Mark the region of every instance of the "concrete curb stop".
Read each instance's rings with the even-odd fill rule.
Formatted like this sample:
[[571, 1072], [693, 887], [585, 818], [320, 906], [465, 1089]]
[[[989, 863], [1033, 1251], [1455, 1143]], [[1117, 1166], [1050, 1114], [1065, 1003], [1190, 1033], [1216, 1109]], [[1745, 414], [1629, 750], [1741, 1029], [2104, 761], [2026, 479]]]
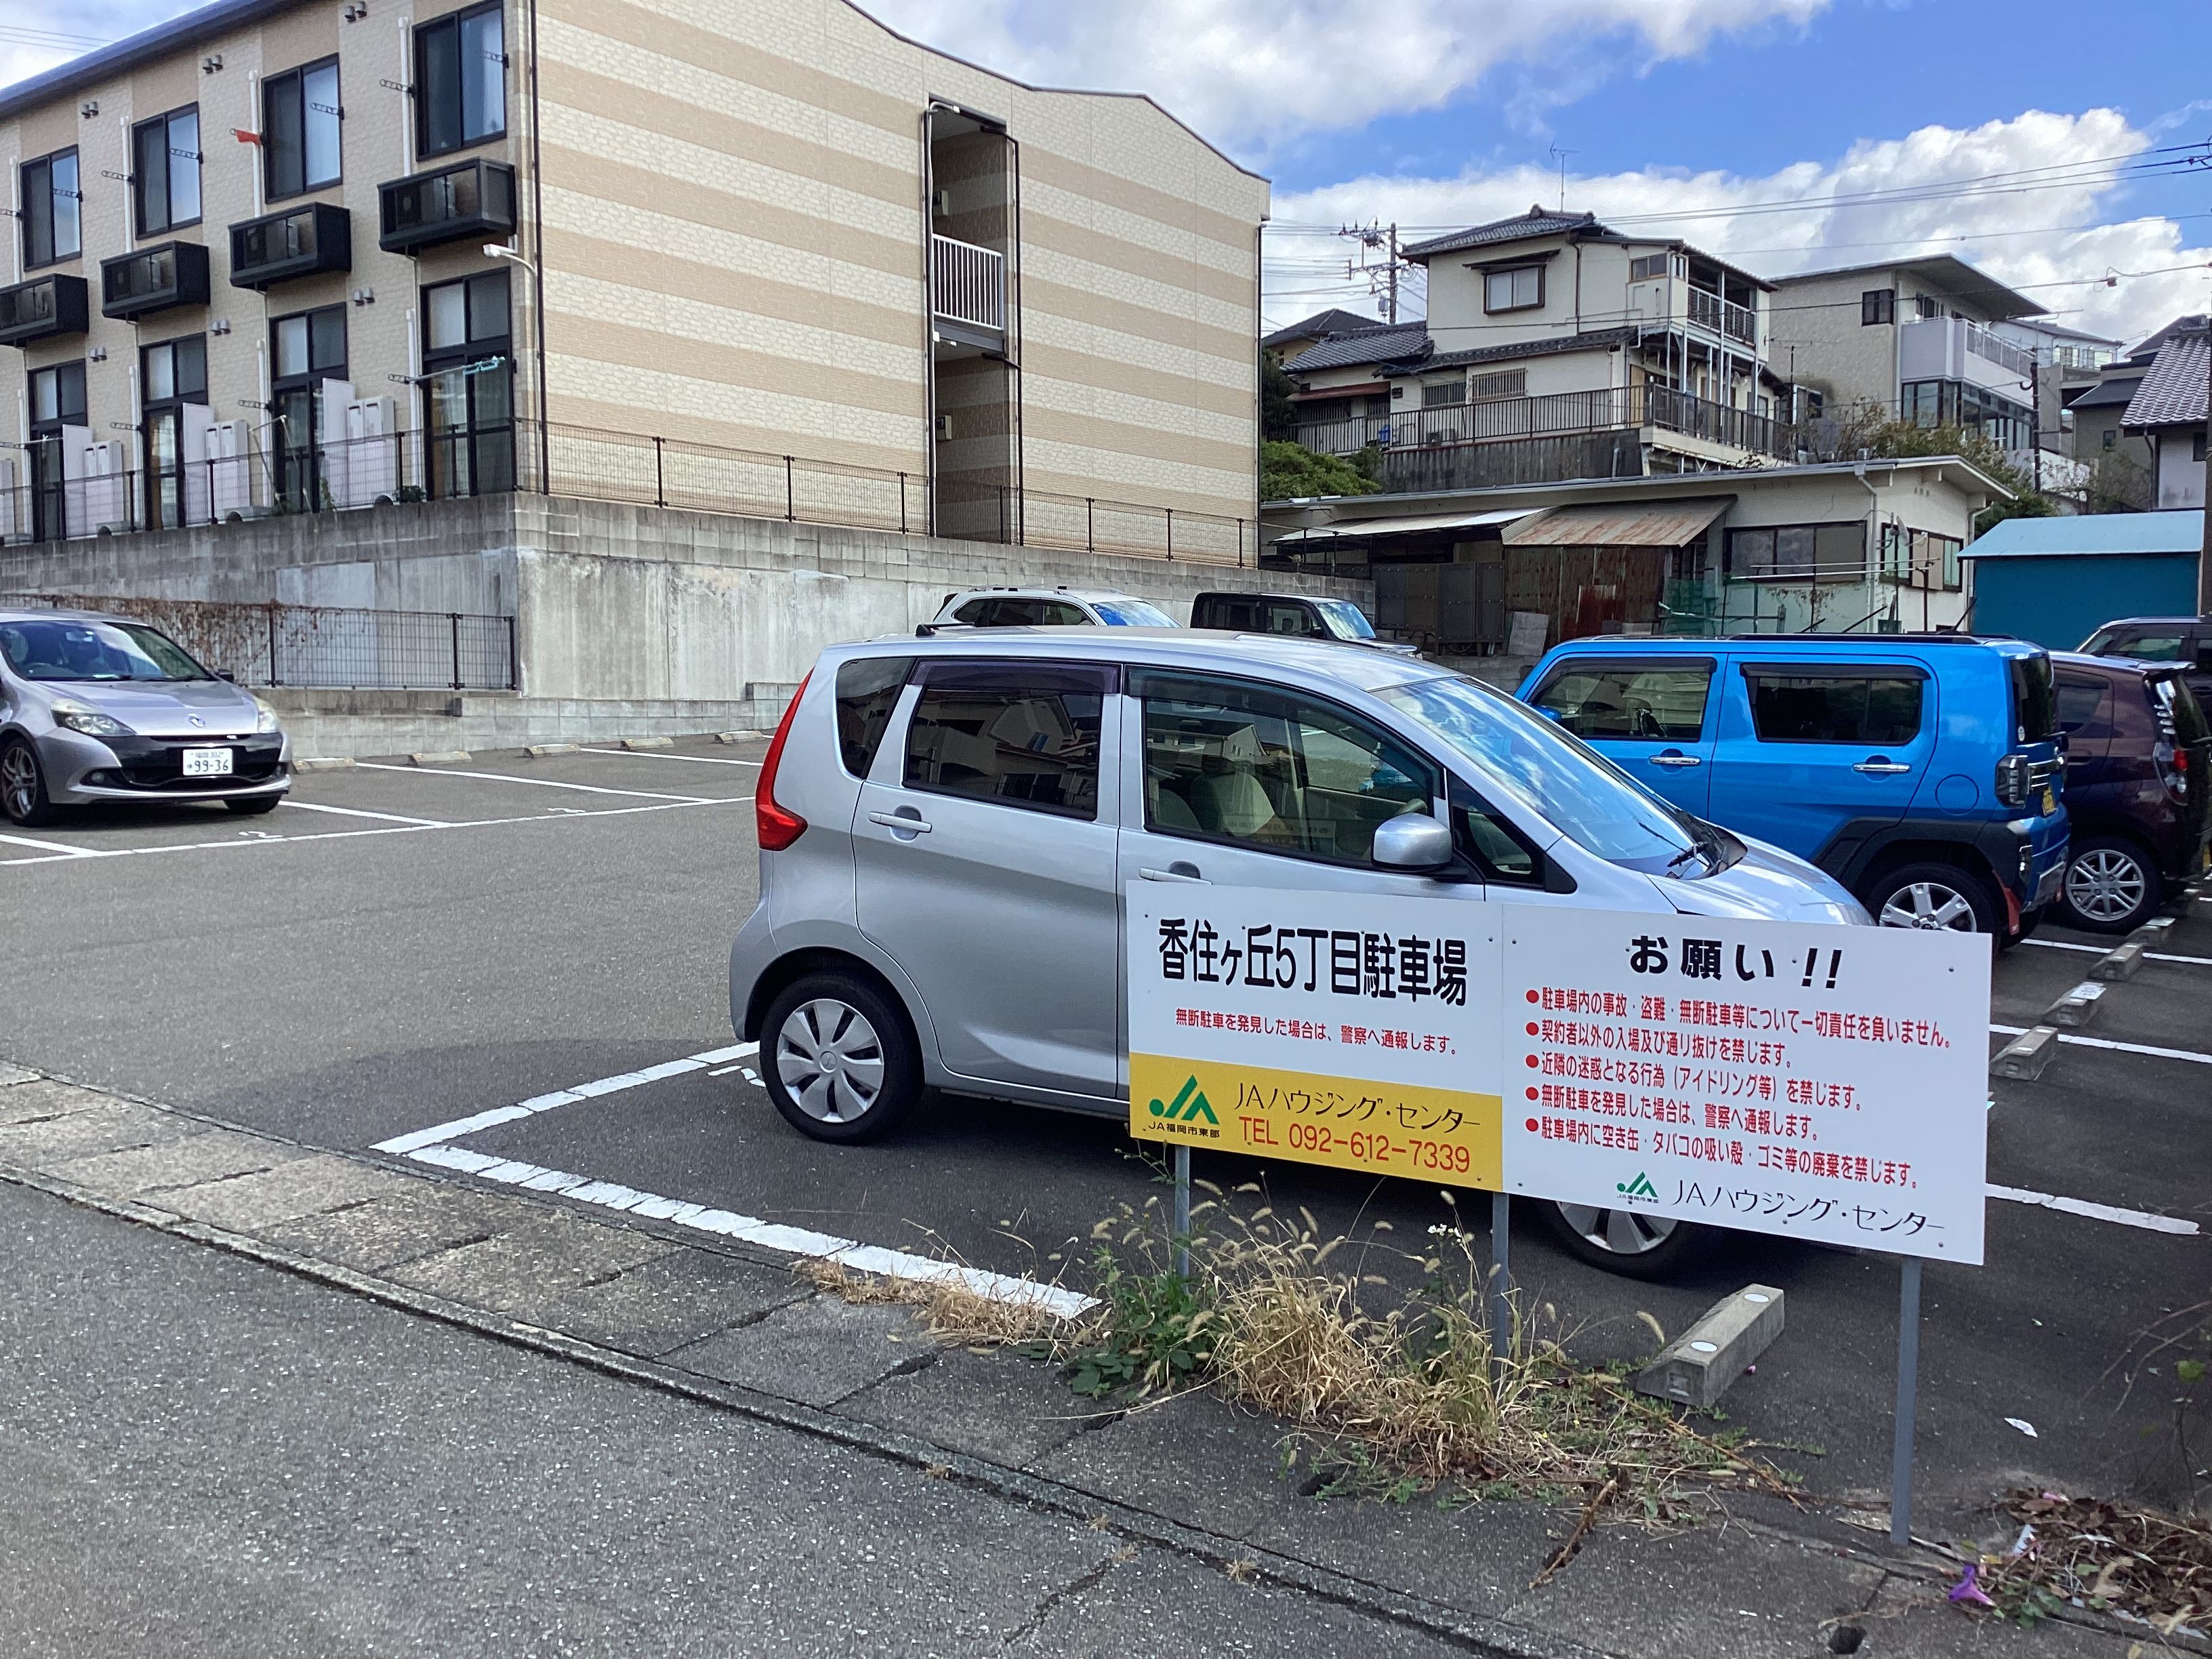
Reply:
[[2103, 983], [2085, 982], [2079, 984], [2052, 1004], [2043, 1018], [2051, 1025], [2069, 1028], [2078, 1028], [2089, 1024], [2099, 1012], [2106, 988]]
[[624, 738], [621, 740], [621, 747], [627, 750], [643, 750], [664, 749], [672, 747], [674, 739], [665, 736]]
[[2146, 947], [2142, 942], [2131, 939], [2118, 946], [2091, 966], [2089, 972], [2092, 980], [2107, 982], [2123, 981], [2132, 978], [2142, 964]]
[[2037, 1026], [2014, 1038], [1994, 1056], [1990, 1066], [1992, 1076], [2031, 1081], [2038, 1079], [2057, 1053], [2058, 1031], [2051, 1026]]
[[410, 763], [418, 767], [441, 763], [465, 763], [473, 759], [469, 750], [448, 750], [416, 752], [408, 757]]
[[1785, 1293], [1779, 1288], [1753, 1283], [1717, 1304], [1676, 1340], [1666, 1346], [1638, 1374], [1635, 1385], [1638, 1392], [1671, 1401], [1710, 1409], [1785, 1328]]
[[533, 757], [542, 757], [580, 752], [582, 745], [575, 743], [562, 742], [526, 745], [525, 754]]
[[715, 742], [726, 744], [732, 744], [745, 742], [760, 740], [767, 734], [749, 728], [714, 733]]
[[296, 760], [291, 763], [294, 773], [310, 773], [355, 768], [356, 762], [352, 757], [313, 757]]

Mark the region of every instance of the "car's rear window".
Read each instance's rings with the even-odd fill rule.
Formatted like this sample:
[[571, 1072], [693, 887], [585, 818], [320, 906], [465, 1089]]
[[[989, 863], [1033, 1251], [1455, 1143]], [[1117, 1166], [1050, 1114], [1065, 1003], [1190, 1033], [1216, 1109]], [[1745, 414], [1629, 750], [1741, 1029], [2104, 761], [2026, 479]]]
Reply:
[[2057, 721], [2051, 664], [2048, 657], [2040, 653], [2008, 658], [2012, 695], [2015, 743], [2025, 744], [2048, 741], [2057, 735]]
[[2175, 740], [2182, 745], [2194, 744], [2208, 736], [2208, 723], [2203, 708], [2190, 687], [2180, 678], [2162, 676], [2150, 680], [2149, 688], [2154, 698], [2173, 727]]
[[867, 777], [915, 659], [908, 656], [857, 659], [840, 665], [836, 678], [836, 721], [842, 760], [847, 772], [857, 779]]

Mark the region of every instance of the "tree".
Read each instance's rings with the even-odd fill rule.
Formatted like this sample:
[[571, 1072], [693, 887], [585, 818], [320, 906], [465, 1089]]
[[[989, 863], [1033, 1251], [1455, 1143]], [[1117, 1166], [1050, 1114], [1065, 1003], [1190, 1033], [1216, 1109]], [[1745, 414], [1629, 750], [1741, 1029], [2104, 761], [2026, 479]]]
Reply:
[[1261, 449], [1261, 492], [1263, 501], [1329, 495], [1355, 495], [1377, 492], [1381, 486], [1352, 461], [1316, 453], [1292, 441], [1263, 441]]
[[1986, 474], [2009, 493], [2010, 499], [1995, 503], [1978, 514], [1972, 527], [1977, 537], [1998, 522], [2009, 518], [2054, 516], [2057, 510], [2053, 501], [2033, 489], [2031, 476], [2014, 462], [2008, 452], [1979, 430], [1954, 425], [1923, 426], [1913, 421], [1892, 417], [1877, 404], [1859, 404], [1838, 419], [1835, 459], [1852, 459], [1863, 455], [1887, 459], [1955, 455]]
[[1271, 348], [1261, 354], [1261, 434], [1264, 441], [1295, 441], [1297, 413], [1293, 394], [1297, 391], [1297, 382], [1283, 368], [1278, 353]]

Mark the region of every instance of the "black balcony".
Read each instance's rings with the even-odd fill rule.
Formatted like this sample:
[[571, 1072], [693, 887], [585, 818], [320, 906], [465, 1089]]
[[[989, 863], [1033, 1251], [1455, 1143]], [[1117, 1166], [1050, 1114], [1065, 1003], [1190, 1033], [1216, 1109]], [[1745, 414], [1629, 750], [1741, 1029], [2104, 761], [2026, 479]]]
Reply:
[[50, 274], [0, 289], [0, 344], [27, 346], [37, 342], [85, 333], [88, 325], [88, 288], [86, 279], [76, 276]]
[[447, 243], [466, 240], [505, 240], [516, 229], [514, 174], [510, 166], [478, 159], [380, 185], [380, 247], [386, 251], [409, 253]]
[[210, 297], [207, 248], [197, 243], [168, 242], [101, 262], [103, 315], [126, 321], [175, 307], [205, 305]]
[[295, 278], [325, 271], [343, 272], [350, 270], [350, 215], [341, 207], [319, 204], [300, 206], [230, 226], [231, 284], [258, 291]]

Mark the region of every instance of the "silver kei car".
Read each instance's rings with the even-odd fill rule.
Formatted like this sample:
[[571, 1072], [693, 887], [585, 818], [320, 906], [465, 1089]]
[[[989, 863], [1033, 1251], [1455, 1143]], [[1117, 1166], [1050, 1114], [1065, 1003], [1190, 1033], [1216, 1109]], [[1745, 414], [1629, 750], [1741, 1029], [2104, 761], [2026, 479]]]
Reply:
[[[1868, 924], [1851, 895], [1810, 864], [1698, 819], [1665, 803], [1558, 726], [1498, 691], [1418, 659], [1314, 641], [1175, 629], [1007, 629], [837, 646], [824, 652], [782, 717], [756, 788], [761, 898], [731, 951], [730, 1012], [739, 1036], [761, 1042], [763, 1078], [775, 1105], [801, 1133], [824, 1141], [863, 1141], [896, 1127], [926, 1086], [1126, 1119], [1128, 1063], [1121, 981], [1125, 890], [1134, 882], [1200, 882], [1661, 913]], [[1621, 1271], [1667, 1272], [1694, 1230], [1639, 1213], [1552, 1206], [1571, 1250]]]
[[289, 742], [274, 712], [248, 692], [213, 673], [156, 628], [130, 619], [82, 611], [0, 608], [0, 811], [16, 824], [35, 827], [58, 823], [71, 806], [115, 801], [221, 801], [234, 813], [264, 813], [275, 808], [290, 786]]

